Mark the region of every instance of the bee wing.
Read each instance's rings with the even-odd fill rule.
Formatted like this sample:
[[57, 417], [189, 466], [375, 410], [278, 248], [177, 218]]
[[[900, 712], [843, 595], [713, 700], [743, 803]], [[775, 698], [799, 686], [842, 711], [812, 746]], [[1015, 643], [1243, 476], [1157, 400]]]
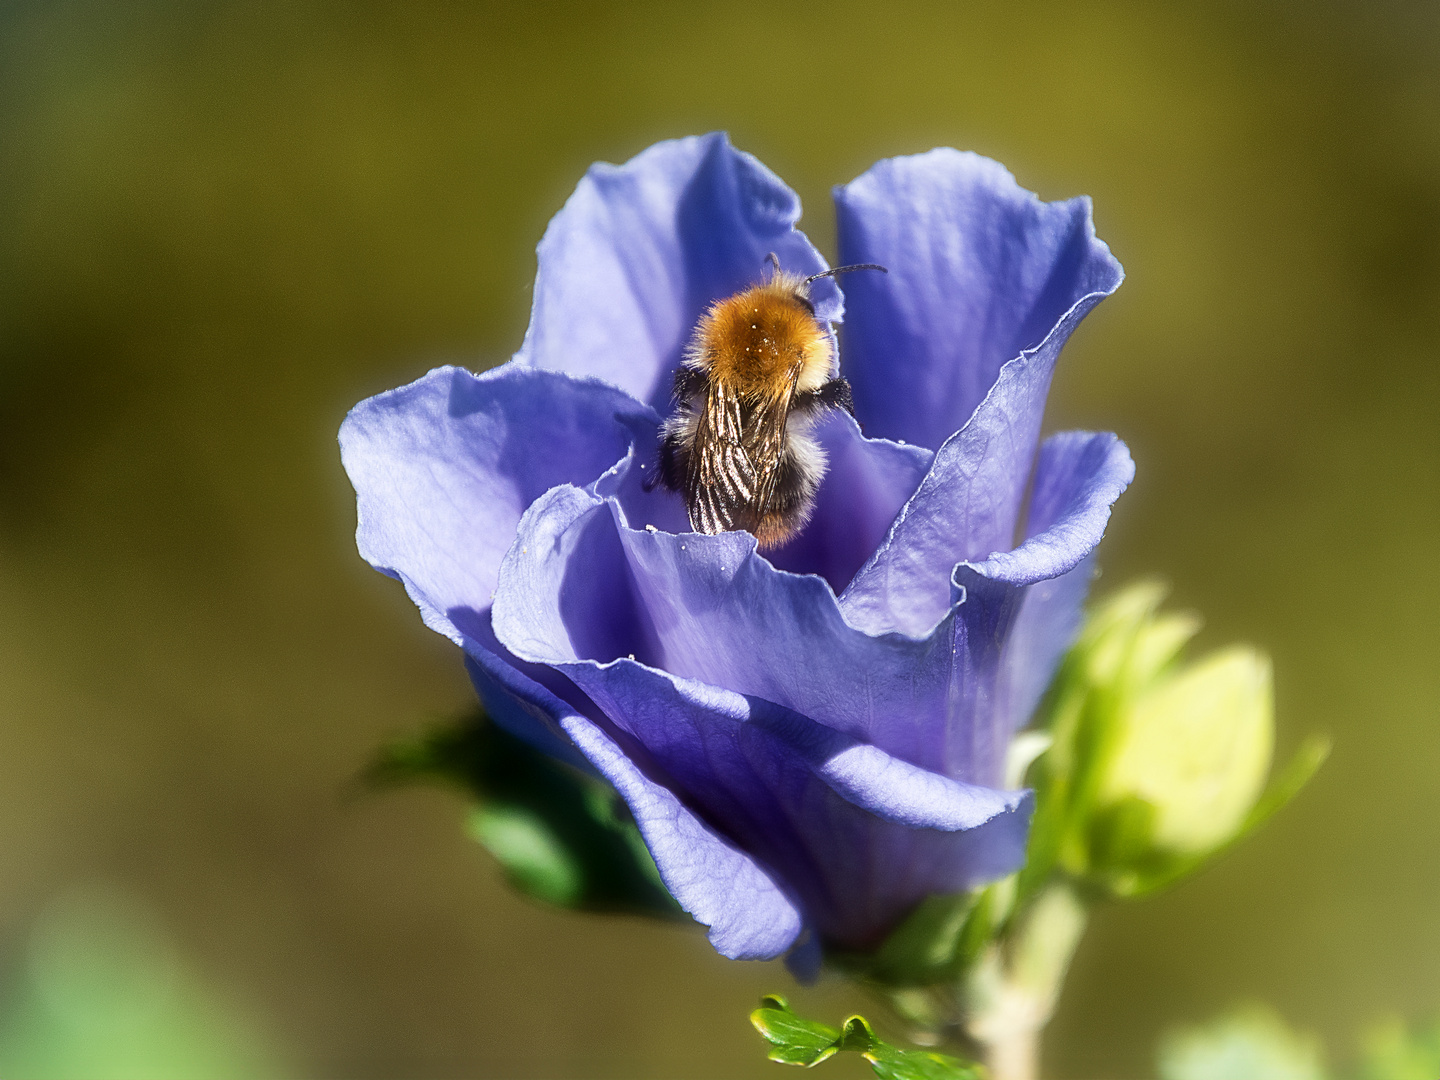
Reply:
[[776, 486], [785, 445], [785, 426], [792, 392], [789, 388], [778, 398], [767, 398], [751, 404], [722, 380], [712, 380], [698, 419], [685, 495], [692, 526], [700, 532], [715, 533], [733, 529], [756, 530]]
[[793, 379], [779, 397], [763, 399], [754, 408], [745, 429], [745, 443], [755, 478], [752, 506], [756, 526], [768, 509], [776, 488], [786, 447], [787, 427], [794, 387]]
[[697, 531], [712, 534], [746, 526], [748, 519], [746, 511], [753, 499], [755, 476], [744, 442], [745, 409], [740, 398], [731, 387], [718, 380], [712, 380], [698, 417], [684, 493], [692, 525]]

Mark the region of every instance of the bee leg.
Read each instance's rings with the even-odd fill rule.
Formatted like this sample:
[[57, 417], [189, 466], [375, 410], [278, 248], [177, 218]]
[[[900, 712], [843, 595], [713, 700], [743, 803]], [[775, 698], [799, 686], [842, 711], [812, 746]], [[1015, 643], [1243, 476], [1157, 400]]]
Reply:
[[665, 481], [667, 473], [673, 469], [674, 450], [670, 438], [666, 437], [661, 443], [659, 449], [657, 467], [642, 483], [642, 490], [647, 494], [651, 492], [661, 483]]
[[649, 493], [662, 483], [671, 490], [681, 490], [688, 458], [682, 432], [673, 430], [665, 430], [659, 447], [658, 460], [658, 467], [652, 475], [645, 480], [642, 486], [645, 492]]
[[708, 377], [706, 373], [686, 366], [681, 366], [675, 372], [672, 391], [674, 401], [678, 404], [684, 405], [695, 395], [703, 392], [708, 385]]
[[828, 381], [815, 390], [796, 396], [793, 408], [805, 412], [826, 408], [841, 409], [853, 416], [854, 412], [852, 392], [849, 382], [841, 376]]

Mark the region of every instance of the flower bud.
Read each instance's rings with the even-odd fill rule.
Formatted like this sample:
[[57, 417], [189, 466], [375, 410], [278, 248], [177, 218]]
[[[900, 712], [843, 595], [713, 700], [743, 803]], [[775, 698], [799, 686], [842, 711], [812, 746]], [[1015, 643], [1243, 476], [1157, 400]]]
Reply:
[[1247, 647], [1231, 647], [1189, 665], [1178, 660], [1182, 648], [1199, 627], [1193, 616], [1158, 613], [1164, 590], [1154, 583], [1142, 583], [1122, 591], [1099, 609], [1078, 647], [1085, 659], [1085, 673], [1096, 701], [1100, 753], [1096, 755], [1093, 810], [1099, 820], [1115, 815], [1147, 818], [1146, 845], [1178, 854], [1200, 854], [1221, 845], [1236, 833], [1261, 793], [1270, 765], [1274, 733], [1271, 672], [1268, 660]]
[[[1152, 840], [1156, 846], [1181, 853], [1201, 853], [1219, 845], [1236, 833], [1260, 794], [1271, 762], [1274, 730], [1270, 663], [1248, 647], [1231, 647], [1179, 670], [1166, 670], [1115, 711], [1116, 746], [1102, 777], [1098, 802], [1116, 803], [1130, 796], [1143, 800], [1154, 808]], [[1152, 632], [1142, 629], [1136, 645], [1143, 648]]]
[[1062, 669], [1050, 699], [1049, 726], [1054, 742], [1031, 772], [1040, 797], [1028, 873], [1036, 883], [1054, 865], [1122, 896], [1146, 892], [1188, 872], [1298, 790], [1325, 754], [1320, 742], [1306, 749], [1258, 811], [1274, 749], [1273, 694], [1270, 661], [1252, 649], [1235, 645], [1188, 664], [1180, 653], [1199, 625], [1193, 616], [1159, 612], [1165, 589], [1148, 581], [1128, 587], [1096, 607]]

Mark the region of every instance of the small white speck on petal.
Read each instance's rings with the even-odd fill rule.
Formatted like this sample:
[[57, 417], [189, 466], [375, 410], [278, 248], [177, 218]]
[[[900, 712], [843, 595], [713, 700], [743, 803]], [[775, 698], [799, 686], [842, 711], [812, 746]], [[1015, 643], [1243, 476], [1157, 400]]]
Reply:
[[647, 523], [645, 526], [646, 531], [651, 533], [655, 533], [659, 531], [653, 524]]
[[628, 659], [633, 662], [636, 658], [635, 654], [631, 653], [632, 654], [628, 654]]

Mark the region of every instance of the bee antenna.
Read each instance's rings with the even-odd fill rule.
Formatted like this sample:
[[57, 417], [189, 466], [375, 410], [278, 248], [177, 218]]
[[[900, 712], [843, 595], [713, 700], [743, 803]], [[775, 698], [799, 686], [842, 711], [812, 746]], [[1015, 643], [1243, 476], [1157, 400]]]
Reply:
[[874, 270], [889, 274], [888, 269], [880, 264], [854, 264], [833, 268], [806, 278], [803, 284], [807, 285], [818, 279], [858, 270]]
[[773, 268], [773, 276], [778, 276], [781, 272], [780, 262], [778, 256], [775, 252], [771, 251], [766, 255], [766, 260], [772, 264]]

